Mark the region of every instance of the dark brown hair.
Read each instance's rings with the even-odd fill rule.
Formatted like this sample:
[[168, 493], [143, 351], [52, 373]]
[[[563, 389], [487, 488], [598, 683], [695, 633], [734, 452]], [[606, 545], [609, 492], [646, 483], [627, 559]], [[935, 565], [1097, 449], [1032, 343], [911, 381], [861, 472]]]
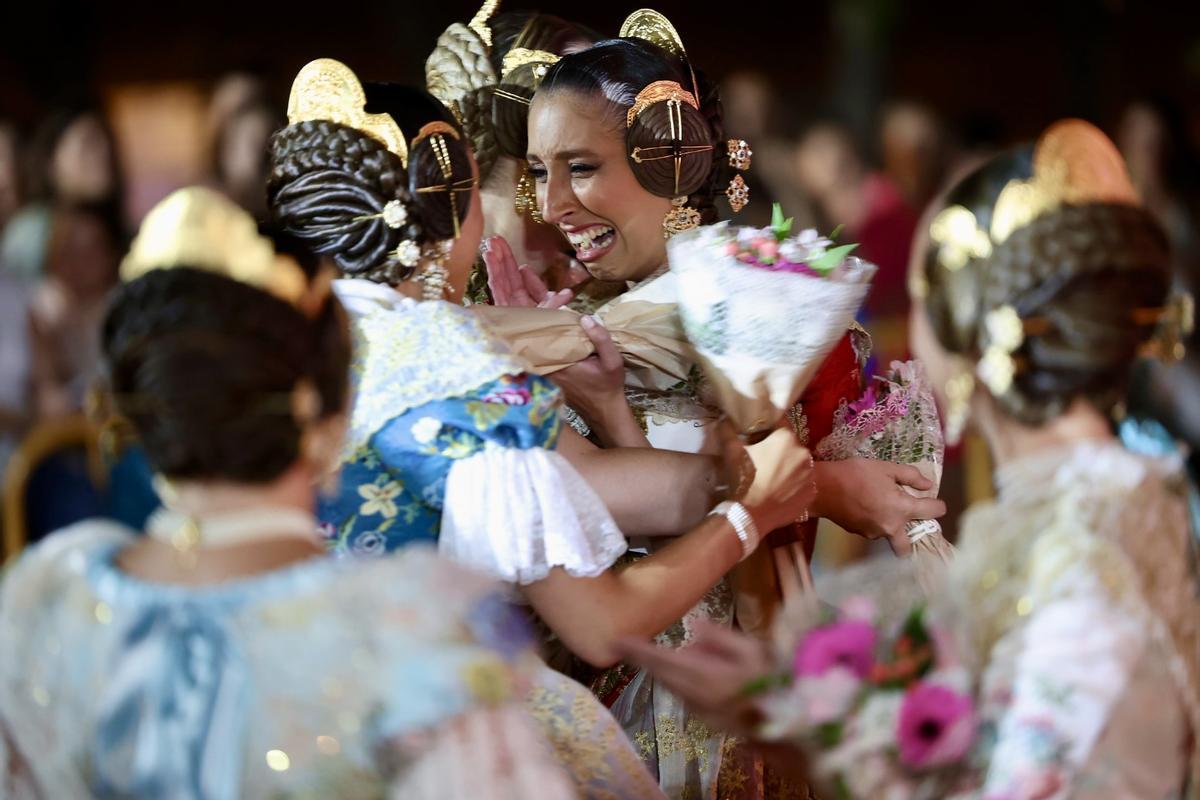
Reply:
[[[452, 209], [456, 210], [459, 224], [464, 220], [470, 205], [467, 192], [459, 192], [453, 200], [449, 191], [421, 192], [421, 188], [447, 184], [430, 137], [412, 144], [424, 126], [434, 121], [450, 124], [459, 134], [459, 138], [445, 136], [454, 182], [472, 178], [472, 167], [468, 146], [451, 114], [424, 90], [390, 84], [366, 84], [367, 112], [391, 114], [409, 141], [408, 168], [378, 140], [358, 130], [328, 121], [307, 121], [288, 126], [273, 136], [267, 192], [272, 216], [282, 229], [303, 240], [318, 253], [330, 255], [344, 275], [393, 284], [408, 278], [414, 269], [399, 262], [392, 254], [403, 239], [427, 244], [453, 237], [455, 226]], [[395, 199], [402, 204], [408, 217], [400, 228], [389, 227], [381, 216], [386, 205]]]
[[[203, 270], [182, 267], [153, 271], [117, 288], [102, 331], [108, 383], [118, 411], [131, 422], [153, 468], [170, 478], [220, 480], [249, 483], [265, 483], [281, 475], [300, 455], [300, 427], [292, 412], [291, 393], [300, 380], [309, 380], [319, 394], [321, 418], [344, 412], [347, 406], [350, 345], [344, 312], [332, 296], [316, 319], [309, 319], [290, 304], [252, 286]], [[318, 259], [288, 237], [275, 235], [276, 250], [293, 257], [310, 276], [317, 273]]]
[[[989, 256], [973, 258], [957, 269], [946, 268], [939, 245], [932, 243], [925, 256], [926, 310], [937, 338], [948, 351], [977, 359], [986, 345], [985, 315], [1002, 306], [1011, 306], [1026, 325], [1024, 341], [1012, 357], [1017, 368], [1011, 388], [996, 399], [1006, 411], [1026, 424], [1042, 424], [1066, 408], [1076, 398], [1083, 397], [1106, 414], [1125, 396], [1129, 374], [1143, 344], [1155, 334], [1154, 320], [1139, 310], [1161, 308], [1169, 288], [1168, 246], [1164, 233], [1148, 213], [1137, 206], [1112, 203], [1065, 205], [1041, 214], [992, 247]], [[939, 208], [960, 206], [973, 214], [981, 230], [989, 230], [995, 201], [1009, 181], [1028, 179], [1032, 170], [1032, 148], [1025, 147], [992, 159], [953, 187]]]

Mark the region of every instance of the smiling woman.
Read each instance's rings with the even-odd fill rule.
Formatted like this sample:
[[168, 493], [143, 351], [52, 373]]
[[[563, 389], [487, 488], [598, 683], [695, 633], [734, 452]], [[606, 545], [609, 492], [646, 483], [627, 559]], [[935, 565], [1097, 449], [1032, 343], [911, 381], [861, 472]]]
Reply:
[[716, 222], [715, 195], [722, 171], [718, 168], [726, 153], [722, 140], [721, 107], [714, 88], [672, 53], [644, 39], [626, 38], [603, 42], [552, 67], [531, 104], [528, 160], [537, 184], [539, 205], [547, 222], [557, 225], [568, 237], [578, 257], [594, 276], [612, 280], [641, 280], [654, 274], [666, 261], [666, 221], [675, 206], [693, 214], [693, 224]]

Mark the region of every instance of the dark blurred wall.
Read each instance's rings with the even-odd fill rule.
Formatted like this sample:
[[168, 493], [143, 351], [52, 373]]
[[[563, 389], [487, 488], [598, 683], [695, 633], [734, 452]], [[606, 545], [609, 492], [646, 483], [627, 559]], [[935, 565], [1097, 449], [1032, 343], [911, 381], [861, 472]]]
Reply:
[[[765, 70], [799, 113], [839, 109], [863, 126], [880, 99], [898, 93], [926, 100], [951, 116], [978, 117], [979, 125], [998, 124], [1005, 135], [1028, 135], [1052, 117], [1077, 112], [1107, 121], [1130, 96], [1152, 92], [1168, 95], [1190, 109], [1200, 109], [1200, 8], [1195, 1], [1085, 0], [1004, 0], [988, 3], [941, 0], [832, 0], [790, 3], [762, 0], [714, 3], [672, 1], [656, 5], [676, 23], [697, 63], [718, 76], [746, 66]], [[382, 2], [378, 0], [151, 2], [78, 3], [61, 0], [6, 0], [0, 15], [0, 114], [28, 123], [62, 98], [123, 83], [172, 79], [209, 80], [230, 69], [247, 68], [267, 75], [283, 101], [290, 78], [305, 61], [321, 55], [343, 58], [365, 77], [416, 81], [436, 36], [450, 21], [467, 19], [477, 7], [470, 2]], [[611, 34], [634, 4], [547, 1], [541, 4], [511, 3], [504, 8], [537, 8], [573, 18]]]

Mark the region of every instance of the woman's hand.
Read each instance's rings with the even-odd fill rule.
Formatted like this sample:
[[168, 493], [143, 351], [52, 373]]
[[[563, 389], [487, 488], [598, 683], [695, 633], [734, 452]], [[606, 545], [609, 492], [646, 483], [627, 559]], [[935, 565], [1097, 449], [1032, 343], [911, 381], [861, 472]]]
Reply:
[[484, 241], [481, 252], [487, 270], [489, 286], [496, 306], [534, 307], [552, 309], [564, 307], [572, 300], [573, 292], [569, 289], [551, 293], [541, 278], [525, 265], [518, 265], [511, 248], [503, 237], [493, 236]]
[[709, 724], [737, 735], [752, 738], [762, 718], [756, 703], [743, 691], [752, 682], [769, 674], [773, 666], [765, 643], [751, 636], [733, 631], [707, 620], [697, 620], [694, 624], [692, 641], [684, 648], [661, 647], [641, 640], [623, 639], [618, 646], [623, 657], [649, 672]]
[[648, 444], [629, 407], [624, 393], [625, 377], [625, 362], [606, 328], [591, 317], [584, 316], [580, 321], [582, 329], [594, 348], [594, 353], [576, 364], [549, 376], [563, 391], [570, 406], [583, 415], [605, 447], [642, 447]]
[[778, 428], [760, 442], [745, 448], [753, 462], [755, 470], [753, 481], [740, 501], [751, 513], [760, 532], [766, 533], [793, 522], [802, 517], [813, 505], [817, 494], [812, 457], [810, 451], [800, 445], [793, 431]]
[[846, 461], [818, 462], [816, 475], [820, 496], [813, 515], [829, 519], [846, 530], [869, 539], [887, 539], [894, 552], [901, 557], [912, 551], [905, 527], [910, 520], [936, 519], [946, 514], [946, 504], [939, 499], [912, 496], [902, 487], [909, 487], [920, 492], [931, 491], [935, 485], [912, 466], [867, 459], [851, 459]]

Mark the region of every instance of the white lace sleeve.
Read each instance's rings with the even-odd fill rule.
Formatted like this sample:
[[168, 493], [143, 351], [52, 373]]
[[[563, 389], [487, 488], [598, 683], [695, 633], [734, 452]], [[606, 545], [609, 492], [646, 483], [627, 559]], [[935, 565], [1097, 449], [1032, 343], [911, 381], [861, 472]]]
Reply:
[[506, 581], [523, 585], [544, 579], [553, 567], [561, 567], [576, 577], [595, 577], [608, 569], [627, 548], [626, 540], [597, 494], [559, 453], [538, 448], [524, 449], [507, 448], [489, 444], [482, 452], [455, 462], [447, 476], [439, 550], [451, 559]]

